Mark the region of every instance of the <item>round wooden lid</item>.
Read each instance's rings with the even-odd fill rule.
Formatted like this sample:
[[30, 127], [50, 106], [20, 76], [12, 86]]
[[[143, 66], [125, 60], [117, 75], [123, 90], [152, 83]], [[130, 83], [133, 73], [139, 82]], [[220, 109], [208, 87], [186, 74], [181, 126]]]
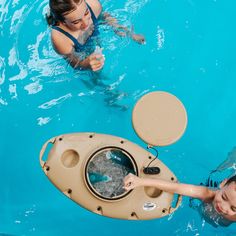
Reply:
[[137, 102], [133, 110], [132, 119], [133, 126], [135, 131], [140, 138], [145, 142], [150, 145], [155, 146], [164, 146], [169, 145], [177, 141], [183, 134], [186, 128], [187, 122], [187, 114], [184, 106], [180, 100], [175, 96], [171, 94], [166, 92], [159, 91], [157, 92], [152, 92], [145, 95]]

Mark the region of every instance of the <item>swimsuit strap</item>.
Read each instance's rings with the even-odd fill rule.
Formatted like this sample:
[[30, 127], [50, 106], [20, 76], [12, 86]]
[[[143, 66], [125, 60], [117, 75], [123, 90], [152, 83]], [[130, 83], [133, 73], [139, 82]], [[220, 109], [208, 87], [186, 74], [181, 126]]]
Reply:
[[77, 39], [72, 35], [66, 31], [61, 28], [57, 26], [52, 26], [52, 28], [60, 32], [66, 36], [70, 39], [71, 39], [71, 40], [74, 44], [75, 47], [80, 46], [80, 45]]
[[89, 5], [89, 4], [86, 3], [87, 6], [90, 12], [92, 19], [93, 23], [95, 24], [97, 20], [97, 19], [92, 9]]

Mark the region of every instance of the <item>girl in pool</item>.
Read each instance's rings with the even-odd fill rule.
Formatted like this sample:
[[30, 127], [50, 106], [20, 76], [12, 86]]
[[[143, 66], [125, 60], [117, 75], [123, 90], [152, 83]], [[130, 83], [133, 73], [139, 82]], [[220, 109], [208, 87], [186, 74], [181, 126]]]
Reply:
[[62, 55], [74, 68], [90, 69], [94, 71], [100, 70], [104, 64], [104, 57], [102, 54], [102, 50], [95, 50], [99, 33], [98, 28], [98, 18], [100, 18], [113, 27], [116, 33], [121, 36], [129, 36], [134, 40], [140, 43], [144, 43], [145, 41], [142, 35], [135, 34], [127, 28], [118, 24], [115, 18], [114, 18], [108, 13], [102, 13], [102, 7], [99, 0], [49, 0], [50, 12], [47, 16], [47, 23], [52, 27], [51, 38], [54, 48], [58, 54]]
[[206, 221], [212, 224], [212, 221], [214, 221], [214, 226], [227, 226], [236, 221], [236, 175], [228, 179], [226, 179], [220, 184], [219, 189], [213, 190], [203, 186], [199, 186], [187, 184], [175, 183], [166, 181], [159, 179], [144, 178], [140, 178], [132, 174], [128, 174], [124, 179], [124, 188], [128, 191], [137, 187], [144, 186], [152, 186], [167, 192], [174, 193], [187, 196], [201, 200], [203, 203], [201, 206], [201, 212]]

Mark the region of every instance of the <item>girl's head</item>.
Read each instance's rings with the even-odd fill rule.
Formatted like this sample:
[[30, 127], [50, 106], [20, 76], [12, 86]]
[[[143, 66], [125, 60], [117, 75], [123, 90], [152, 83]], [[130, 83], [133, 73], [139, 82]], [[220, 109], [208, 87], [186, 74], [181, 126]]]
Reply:
[[236, 216], [236, 175], [232, 177], [223, 181], [220, 186], [220, 190], [217, 191], [214, 199], [213, 202], [215, 209], [221, 214], [227, 218], [231, 218]]
[[46, 16], [47, 21], [49, 25], [58, 25], [61, 23], [65, 24], [68, 27], [72, 30], [85, 30], [88, 28], [91, 15], [89, 10], [84, 0], [49, 0], [50, 13]]

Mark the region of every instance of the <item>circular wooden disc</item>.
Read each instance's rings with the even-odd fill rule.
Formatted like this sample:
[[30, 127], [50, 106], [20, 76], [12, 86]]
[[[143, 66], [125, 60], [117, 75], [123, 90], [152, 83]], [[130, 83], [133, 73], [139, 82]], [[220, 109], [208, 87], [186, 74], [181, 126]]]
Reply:
[[164, 146], [169, 145], [177, 141], [183, 134], [186, 128], [187, 122], [187, 114], [185, 108], [182, 103], [178, 98], [171, 94], [166, 92], [158, 91], [160, 92], [152, 92], [145, 95], [137, 102], [133, 110], [132, 119], [133, 126], [135, 131], [140, 138], [145, 142], [150, 145], [155, 146]]

